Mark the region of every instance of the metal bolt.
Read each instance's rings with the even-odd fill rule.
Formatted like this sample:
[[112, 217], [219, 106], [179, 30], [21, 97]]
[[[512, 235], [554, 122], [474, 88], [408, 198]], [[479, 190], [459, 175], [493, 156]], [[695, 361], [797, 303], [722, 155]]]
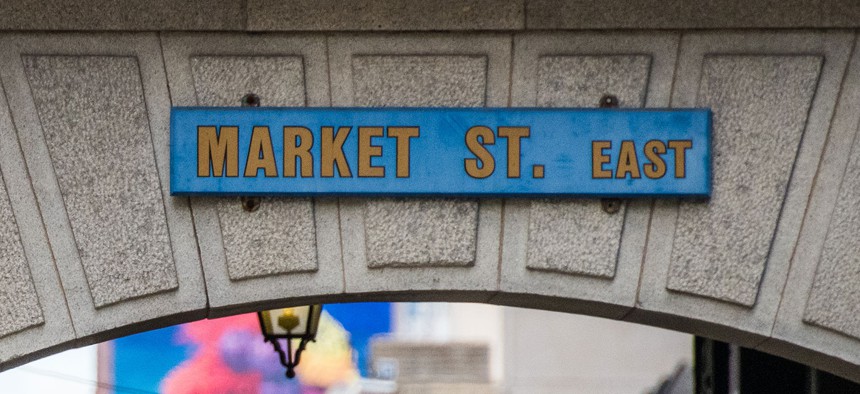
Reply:
[[601, 200], [601, 206], [604, 212], [610, 214], [614, 214], [619, 212], [622, 206], [623, 202], [621, 199], [611, 198], [605, 198]]
[[242, 106], [245, 107], [259, 107], [261, 101], [259, 96], [253, 93], [249, 93], [242, 97]]
[[[614, 214], [619, 212], [622, 206], [623, 202], [621, 199], [613, 198], [605, 198], [601, 200], [601, 206], [604, 212], [610, 214]], [[614, 95], [608, 94], [601, 97], [599, 104], [599, 108], [617, 108], [619, 105], [619, 99]]]
[[599, 105], [600, 108], [616, 108], [619, 106], [619, 102], [618, 98], [614, 95], [613, 95], [608, 94], [601, 97]]
[[253, 212], [257, 211], [260, 207], [261, 203], [261, 199], [258, 197], [248, 197], [244, 196], [240, 197], [240, 201], [244, 210], [247, 212]]
[[[249, 212], [253, 212], [257, 211], [260, 207], [261, 203], [261, 199], [259, 197], [255, 197], [241, 196], [240, 201], [244, 211]], [[242, 97], [241, 103], [243, 107], [259, 107], [261, 101], [259, 96], [253, 93], [249, 93]]]

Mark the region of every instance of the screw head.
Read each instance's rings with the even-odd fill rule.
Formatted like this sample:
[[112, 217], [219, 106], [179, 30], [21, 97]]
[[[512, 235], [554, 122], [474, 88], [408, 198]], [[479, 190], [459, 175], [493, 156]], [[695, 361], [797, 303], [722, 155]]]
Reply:
[[614, 95], [605, 95], [601, 97], [600, 102], [599, 104], [600, 108], [616, 108], [619, 106], [619, 102], [618, 98]]
[[244, 197], [240, 197], [240, 201], [244, 210], [247, 212], [254, 212], [258, 210], [261, 204], [261, 201], [259, 197], [246, 197], [242, 196]]
[[259, 107], [260, 105], [260, 101], [261, 101], [259, 96], [253, 93], [250, 93], [243, 96], [242, 101], [242, 106], [247, 107]]
[[604, 212], [610, 214], [614, 214], [619, 212], [622, 206], [622, 199], [617, 199], [612, 198], [608, 199], [601, 199], [601, 206]]

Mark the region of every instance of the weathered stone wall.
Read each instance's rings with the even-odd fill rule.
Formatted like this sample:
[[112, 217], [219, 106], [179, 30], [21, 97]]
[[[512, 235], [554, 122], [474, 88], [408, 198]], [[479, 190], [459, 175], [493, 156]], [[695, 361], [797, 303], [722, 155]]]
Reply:
[[[850, 0], [805, 2], [723, 1], [727, 8], [713, 11], [683, 2], [635, 2], [548, 1], [334, 2], [227, 1], [151, 2], [149, 13], [119, 1], [23, 1], [0, 6], [0, 121], [0, 370], [53, 352], [179, 322], [314, 301], [395, 300], [471, 301], [564, 311], [638, 322], [712, 337], [779, 354], [860, 381], [860, 143], [860, 55], [857, 30], [762, 30], [758, 28], [860, 28], [860, 5]], [[603, 94], [617, 94], [623, 107], [710, 107], [714, 115], [714, 193], [710, 201], [629, 200], [617, 214], [606, 214], [596, 200], [450, 199], [265, 199], [259, 211], [247, 214], [236, 199], [179, 198], [169, 196], [169, 111], [172, 106], [237, 105], [246, 92], [257, 92], [267, 106], [595, 106]], [[12, 30], [119, 30], [115, 32], [33, 32]], [[261, 34], [191, 30], [281, 30]], [[357, 32], [353, 30], [413, 30], [409, 32]], [[101, 5], [98, 15], [87, 6]]]
[[726, 0], [704, 1], [672, 0], [413, 0], [183, 0], [150, 0], [143, 2], [131, 0], [19, 0], [0, 3], [0, 30], [115, 31], [435, 31], [599, 29], [716, 29], [739, 28], [860, 28], [860, 8], [854, 0]]

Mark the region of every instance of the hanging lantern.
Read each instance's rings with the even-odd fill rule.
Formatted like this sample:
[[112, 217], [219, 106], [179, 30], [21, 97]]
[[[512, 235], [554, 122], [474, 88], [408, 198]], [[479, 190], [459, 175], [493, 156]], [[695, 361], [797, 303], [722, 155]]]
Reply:
[[[286, 376], [291, 379], [295, 377], [294, 369], [299, 363], [301, 353], [309, 341], [315, 341], [322, 310], [322, 304], [278, 309], [258, 312], [261, 328], [265, 341], [272, 343], [275, 350], [279, 355], [281, 364], [287, 369]], [[299, 340], [298, 345], [293, 353], [293, 340]], [[280, 343], [282, 339], [285, 343], [286, 352]]]

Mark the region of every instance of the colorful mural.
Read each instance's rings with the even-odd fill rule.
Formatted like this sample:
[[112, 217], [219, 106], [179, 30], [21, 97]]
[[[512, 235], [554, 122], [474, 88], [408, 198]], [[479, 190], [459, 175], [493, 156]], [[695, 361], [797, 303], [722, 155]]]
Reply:
[[389, 333], [391, 329], [391, 305], [387, 303], [326, 304], [321, 320], [316, 342], [308, 345], [296, 370], [296, 379], [288, 380], [271, 345], [263, 341], [256, 313], [217, 319], [200, 321], [122, 338], [113, 342], [113, 362], [114, 382], [118, 386], [168, 394], [218, 394], [249, 393], [272, 394], [277, 393], [310, 394], [323, 393], [330, 389], [354, 384], [360, 376], [367, 376], [367, 351], [370, 338], [377, 335]]

